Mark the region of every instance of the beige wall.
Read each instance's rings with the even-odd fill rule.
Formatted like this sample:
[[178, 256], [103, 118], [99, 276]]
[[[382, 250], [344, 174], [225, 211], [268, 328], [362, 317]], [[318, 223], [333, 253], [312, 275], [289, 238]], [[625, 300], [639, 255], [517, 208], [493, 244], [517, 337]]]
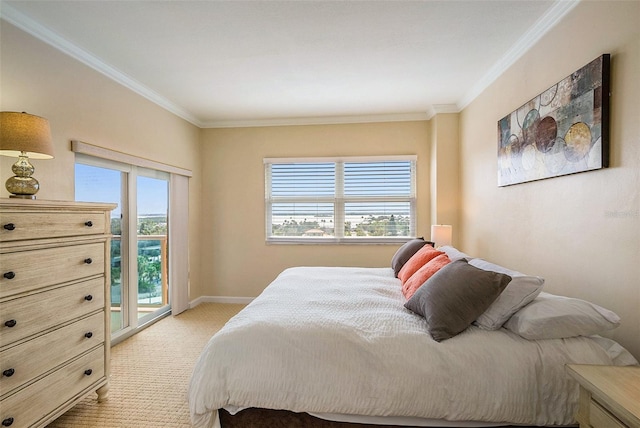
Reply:
[[[199, 238], [198, 234], [200, 190], [199, 129], [35, 38], [1, 20], [0, 59], [0, 111], [24, 111], [47, 118], [50, 122], [55, 152], [54, 160], [34, 160], [35, 176], [42, 184], [37, 199], [56, 200], [74, 200], [74, 154], [70, 150], [70, 141], [74, 139], [194, 171], [190, 186], [191, 236], [190, 253], [198, 254]], [[16, 159], [0, 157], [1, 179], [3, 183], [11, 174], [11, 165]], [[191, 283], [198, 284], [199, 271], [191, 269]], [[0, 197], [9, 197], [3, 184], [0, 190]], [[197, 287], [190, 294], [201, 295]]]
[[431, 224], [446, 224], [452, 226], [452, 243], [455, 247], [458, 243], [460, 203], [459, 192], [460, 187], [459, 118], [459, 114], [437, 114], [430, 120], [431, 128], [431, 139], [430, 164], [431, 168], [430, 181], [431, 192], [429, 196], [431, 205]]
[[[570, 14], [469, 106], [461, 114], [462, 239], [460, 245], [463, 250], [515, 269], [546, 277], [546, 291], [587, 299], [617, 312], [622, 317], [622, 326], [610, 334], [640, 358], [640, 106], [640, 2], [581, 2]], [[606, 169], [501, 188], [497, 188], [497, 121], [550, 86], [600, 55], [607, 52], [612, 54], [611, 143], [611, 166]]]
[[284, 268], [303, 265], [387, 267], [398, 245], [265, 245], [264, 176], [263, 157], [295, 157], [417, 154], [418, 235], [429, 236], [429, 164], [428, 121], [391, 123], [227, 129], [209, 129], [203, 131], [202, 155], [207, 166], [203, 171], [203, 214], [202, 233], [206, 238], [202, 250], [203, 295], [256, 297]]

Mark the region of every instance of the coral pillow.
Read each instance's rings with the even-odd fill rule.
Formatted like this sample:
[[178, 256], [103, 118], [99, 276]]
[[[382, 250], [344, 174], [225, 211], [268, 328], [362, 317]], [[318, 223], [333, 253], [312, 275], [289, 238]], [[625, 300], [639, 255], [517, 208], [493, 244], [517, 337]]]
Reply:
[[440, 269], [451, 262], [450, 258], [445, 254], [441, 254], [428, 262], [412, 275], [403, 285], [403, 295], [409, 300], [422, 284], [423, 284]]
[[403, 285], [413, 274], [428, 262], [438, 256], [444, 253], [436, 249], [429, 245], [425, 245], [412, 256], [403, 266], [398, 274], [398, 277], [401, 281]]

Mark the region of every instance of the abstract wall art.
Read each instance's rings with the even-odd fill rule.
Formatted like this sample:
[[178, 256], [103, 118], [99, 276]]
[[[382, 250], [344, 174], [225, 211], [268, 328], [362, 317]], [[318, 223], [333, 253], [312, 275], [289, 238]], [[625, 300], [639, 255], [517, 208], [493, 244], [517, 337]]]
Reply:
[[498, 123], [498, 186], [504, 186], [608, 167], [609, 149], [609, 106], [610, 54], [604, 54], [557, 83], [502, 119]]

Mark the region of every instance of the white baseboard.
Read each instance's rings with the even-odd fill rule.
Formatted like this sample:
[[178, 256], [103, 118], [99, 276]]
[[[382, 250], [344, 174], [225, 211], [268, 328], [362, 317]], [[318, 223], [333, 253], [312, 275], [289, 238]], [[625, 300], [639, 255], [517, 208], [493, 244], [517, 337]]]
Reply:
[[190, 302], [189, 307], [193, 308], [202, 303], [215, 303], [238, 304], [249, 304], [255, 299], [251, 297], [241, 297], [219, 296], [201, 296]]

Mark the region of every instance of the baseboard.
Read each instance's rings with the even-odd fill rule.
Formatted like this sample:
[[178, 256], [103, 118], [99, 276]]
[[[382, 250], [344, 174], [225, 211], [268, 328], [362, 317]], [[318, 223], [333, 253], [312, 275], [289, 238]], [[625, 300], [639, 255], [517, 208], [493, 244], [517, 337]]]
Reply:
[[251, 297], [241, 297], [219, 296], [201, 296], [190, 302], [189, 307], [193, 308], [202, 303], [215, 303], [238, 304], [249, 304], [255, 299]]

